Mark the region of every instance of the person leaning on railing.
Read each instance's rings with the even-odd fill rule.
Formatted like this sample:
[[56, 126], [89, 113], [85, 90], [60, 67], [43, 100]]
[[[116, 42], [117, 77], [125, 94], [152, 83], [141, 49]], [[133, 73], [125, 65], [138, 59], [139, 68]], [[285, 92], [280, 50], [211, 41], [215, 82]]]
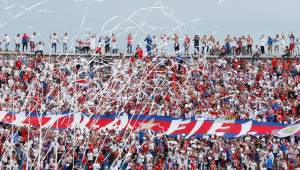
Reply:
[[39, 41], [36, 46], [35, 56], [37, 56], [39, 53], [42, 57], [43, 55], [43, 49], [45, 44], [40, 41]]
[[285, 58], [289, 58], [291, 54], [291, 51], [289, 47], [287, 45], [284, 53], [282, 56], [283, 60]]
[[258, 60], [261, 54], [261, 49], [257, 44], [256, 46], [256, 50], [252, 57], [252, 62], [253, 64], [254, 60]]

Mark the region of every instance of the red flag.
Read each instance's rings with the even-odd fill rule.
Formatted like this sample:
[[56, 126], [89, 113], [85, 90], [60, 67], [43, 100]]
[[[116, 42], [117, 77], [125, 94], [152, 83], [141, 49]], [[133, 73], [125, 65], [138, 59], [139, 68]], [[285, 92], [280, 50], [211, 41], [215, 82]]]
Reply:
[[80, 83], [84, 84], [88, 83], [88, 80], [86, 79], [79, 79], [75, 80], [76, 83]]
[[16, 120], [16, 116], [13, 114], [7, 113], [9, 114], [6, 114], [4, 118], [3, 118], [1, 122], [7, 123], [11, 123], [15, 121]]

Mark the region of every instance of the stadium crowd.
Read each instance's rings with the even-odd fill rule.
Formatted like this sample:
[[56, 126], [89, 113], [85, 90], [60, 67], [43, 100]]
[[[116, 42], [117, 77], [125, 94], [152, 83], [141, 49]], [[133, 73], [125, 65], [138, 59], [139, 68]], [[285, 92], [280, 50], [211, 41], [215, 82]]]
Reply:
[[103, 58], [95, 57], [91, 59], [81, 58], [64, 58], [28, 57], [24, 55], [19, 56], [14, 60], [9, 57], [1, 57], [0, 64], [0, 80], [1, 100], [0, 109], [15, 112], [51, 112], [58, 107], [63, 111], [67, 112], [75, 109], [81, 112], [93, 114], [99, 114], [112, 113], [117, 111], [135, 114], [152, 114], [186, 118], [195, 116], [210, 119], [220, 117], [228, 119], [253, 119], [262, 121], [281, 122], [285, 123], [290, 122], [299, 117], [300, 113], [299, 95], [300, 89], [300, 65], [297, 59], [282, 60], [277, 58], [257, 60], [252, 61], [226, 57], [214, 59], [180, 57], [172, 58], [154, 58], [142, 56], [138, 54], [129, 58], [115, 59], [107, 61]]
[[23, 169], [44, 169], [48, 170], [59, 169], [68, 170], [72, 169], [103, 170], [111, 169], [116, 170], [205, 170], [215, 170], [219, 169], [224, 170], [236, 170], [243, 169], [247, 170], [268, 169], [292, 170], [300, 168], [300, 142], [298, 137], [278, 139], [267, 136], [260, 137], [248, 136], [235, 139], [225, 139], [221, 137], [213, 136], [206, 136], [201, 139], [192, 138], [187, 140], [184, 137], [170, 138], [164, 135], [154, 135], [150, 132], [146, 131], [142, 133], [127, 131], [88, 131], [77, 129], [70, 129], [61, 131], [48, 129], [30, 128], [25, 127], [16, 129], [6, 125], [6, 126], [1, 125], [0, 162], [0, 167], [14, 170]]
[[[109, 114], [117, 112], [122, 112], [134, 114], [152, 114], [183, 118], [197, 117], [207, 119], [221, 118], [226, 119], [251, 119], [266, 122], [280, 122], [286, 125], [300, 118], [300, 64], [298, 59], [282, 59], [277, 52], [276, 44], [272, 41], [272, 51], [270, 47], [272, 39], [268, 38], [268, 53], [277, 55], [272, 59], [264, 59], [256, 56], [251, 60], [240, 59], [237, 55], [252, 53], [252, 49], [247, 46], [247, 37], [233, 38], [227, 37], [225, 43], [217, 53], [213, 44], [200, 46], [200, 42], [215, 42], [212, 37], [204, 37], [194, 36], [194, 48], [196, 53], [204, 53], [217, 54], [221, 57], [214, 59], [208, 59], [204, 56], [195, 58], [188, 56], [189, 50], [184, 51], [186, 55], [180, 54], [179, 39], [177, 35], [171, 38], [166, 35], [161, 36], [162, 44], [155, 43], [155, 37], [148, 35], [146, 39], [146, 52], [139, 46], [132, 52], [132, 46], [133, 38], [128, 35], [128, 52], [133, 54], [130, 58], [122, 57], [111, 60], [101, 56], [91, 56], [91, 58], [58, 56], [50, 58], [43, 56], [43, 43], [39, 42], [40, 47], [29, 49], [37, 55], [29, 57], [25, 53], [27, 46], [22, 44], [22, 50], [16, 46], [16, 51], [25, 51], [8, 56], [0, 56], [0, 111], [6, 111], [14, 113], [25, 112], [36, 112], [40, 114], [59, 114], [63, 112], [82, 112], [88, 114]], [[141, 133], [128, 130], [120, 131], [87, 131], [80, 129], [68, 129], [62, 130], [21, 127], [1, 124], [0, 131], [0, 167], [19, 169], [71, 169], [159, 169], [191, 169], [295, 169], [300, 168], [300, 146], [299, 137], [291, 137], [279, 139], [268, 136], [246, 136], [235, 139], [226, 139], [214, 136], [206, 136], [201, 139], [170, 138], [164, 135], [155, 135], [148, 131]], [[158, 57], [156, 49], [160, 47], [163, 54], [168, 55], [165, 46], [169, 39], [174, 40], [174, 49], [177, 53], [177, 57]], [[278, 47], [287, 48], [286, 54], [297, 55], [296, 41], [291, 32], [289, 39], [294, 45], [279, 45]], [[111, 41], [113, 53], [118, 53], [116, 35], [104, 39], [104, 46]], [[58, 37], [55, 33], [50, 36], [53, 52], [55, 52], [59, 41]], [[264, 54], [265, 46], [262, 36], [261, 44], [253, 54]], [[68, 50], [68, 37], [65, 42], [64, 53]], [[231, 46], [232, 40], [238, 40], [238, 46]], [[108, 53], [111, 46], [101, 48]], [[9, 45], [6, 37], [5, 48], [9, 49]], [[29, 46], [31, 36], [27, 35]], [[188, 44], [187, 48], [192, 40], [186, 40]], [[97, 44], [94, 48], [96, 53]]]
[[[143, 57], [137, 53], [130, 58], [115, 59], [110, 62], [104, 58], [95, 57], [90, 59], [82, 58], [47, 58], [40, 55], [36, 57], [29, 57], [21, 54], [14, 60], [9, 57], [1, 57], [0, 68], [1, 105], [0, 110], [18, 113], [23, 112], [37, 112], [41, 114], [59, 114], [63, 112], [83, 112], [89, 114], [108, 114], [118, 112], [124, 112], [134, 114], [152, 114], [186, 118], [195, 116], [207, 119], [221, 118], [228, 119], [251, 119], [262, 121], [289, 123], [299, 118], [300, 112], [299, 96], [300, 86], [300, 65], [298, 59], [263, 59], [251, 61], [228, 57], [223, 57], [216, 59], [179, 57], [173, 58], [152, 58], [147, 56]], [[164, 136], [159, 137], [147, 132], [141, 138], [139, 133], [127, 134], [131, 131], [115, 132], [109, 132], [83, 131], [71, 129], [59, 131], [48, 129], [39, 129], [6, 125], [1, 124], [1, 162], [2, 166], [18, 168], [29, 166], [33, 167], [42, 166], [46, 169], [70, 169], [74, 168], [97, 169], [111, 169], [115, 166], [125, 169], [202, 169], [252, 169], [263, 168], [294, 169], [299, 166], [299, 138], [285, 138], [269, 143], [270, 135], [259, 138], [248, 136], [230, 140], [214, 137], [187, 140], [182, 138], [175, 139]], [[43, 150], [40, 156], [37, 150]], [[41, 145], [39, 138], [43, 141]]]

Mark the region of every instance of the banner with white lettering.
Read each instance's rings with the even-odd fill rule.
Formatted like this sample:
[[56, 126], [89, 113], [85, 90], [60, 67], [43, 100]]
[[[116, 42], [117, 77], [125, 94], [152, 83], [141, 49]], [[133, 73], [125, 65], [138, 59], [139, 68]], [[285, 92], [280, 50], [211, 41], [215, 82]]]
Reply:
[[278, 137], [282, 138], [294, 135], [300, 132], [300, 119], [296, 120], [295, 122], [288, 126], [279, 130], [273, 132], [273, 135]]
[[[206, 135], [214, 135], [221, 136], [225, 138], [235, 138], [247, 135], [264, 135], [273, 134], [274, 131], [280, 132], [281, 129], [288, 127], [288, 125], [284, 125], [280, 123], [270, 122], [259, 122], [252, 120], [225, 120], [221, 119], [211, 120], [205, 120], [193, 118], [187, 119], [183, 119], [173, 118], [166, 116], [142, 115], [117, 114], [105, 115], [89, 115], [82, 113], [62, 113], [58, 115], [53, 114], [47, 115], [43, 115], [36, 113], [18, 113], [14, 114], [9, 112], [1, 111], [0, 114], [0, 122], [7, 124], [10, 124], [18, 126], [32, 126], [46, 128], [56, 128], [60, 129], [73, 128], [83, 128], [91, 130], [97, 130], [108, 129], [106, 130], [116, 129], [120, 130], [127, 129], [135, 131], [140, 131], [149, 130], [155, 133], [165, 134], [172, 137], [176, 137], [179, 135], [186, 138], [197, 137], [195, 138], [200, 138]], [[294, 130], [293, 134], [300, 137], [300, 131], [296, 132]]]

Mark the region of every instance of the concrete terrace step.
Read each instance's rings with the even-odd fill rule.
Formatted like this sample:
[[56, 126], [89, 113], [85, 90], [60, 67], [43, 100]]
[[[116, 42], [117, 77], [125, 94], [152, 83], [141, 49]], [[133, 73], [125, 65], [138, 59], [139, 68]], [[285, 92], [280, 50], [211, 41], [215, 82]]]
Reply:
[[[84, 54], [70, 53], [66, 54], [60, 53], [56, 53], [58, 54], [44, 54], [44, 57], [69, 57], [73, 58], [80, 57], [93, 57], [97, 56], [107, 58], [123, 58], [121, 57], [129, 58], [135, 54], [126, 54], [125, 57], [123, 53], [114, 54], [110, 53], [105, 55], [93, 54]], [[1, 56], [10, 57], [15, 57], [25, 53], [13, 52], [4, 52], [0, 51], [0, 58]], [[272, 55], [261, 55], [260, 58], [263, 59], [271, 59], [275, 57], [276, 58], [281, 58], [281, 56], [279, 54], [278, 56]], [[252, 59], [252, 56], [250, 55], [240, 55], [242, 56], [237, 56], [237, 58], [242, 59]], [[206, 55], [206, 58], [209, 59], [215, 59], [219, 57], [216, 55]], [[175, 55], [168, 55], [166, 56], [157, 56], [160, 58], [164, 57], [169, 58], [175, 58]], [[189, 55], [189, 57], [191, 56], [194, 58], [204, 57], [204, 55]], [[26, 53], [26, 56], [32, 57], [35, 54], [31, 53]], [[300, 59], [300, 56], [294, 56], [290, 58], [295, 58]], [[232, 56], [227, 56], [230, 57], [234, 57]]]

